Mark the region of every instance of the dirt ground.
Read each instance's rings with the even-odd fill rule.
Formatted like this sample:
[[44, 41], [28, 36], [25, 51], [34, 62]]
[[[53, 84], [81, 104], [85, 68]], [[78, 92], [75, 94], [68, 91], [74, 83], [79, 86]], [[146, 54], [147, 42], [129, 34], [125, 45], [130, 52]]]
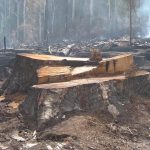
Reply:
[[0, 101], [0, 149], [13, 150], [47, 150], [51, 149], [56, 150], [61, 150], [66, 149], [71, 150], [144, 150], [142, 149], [149, 150], [150, 148], [150, 120], [149, 116], [150, 112], [150, 103], [149, 99], [144, 99], [140, 97], [135, 97], [133, 100], [133, 104], [128, 108], [127, 113], [120, 117], [116, 120], [112, 119], [111, 115], [104, 113], [99, 114], [95, 112], [94, 114], [87, 114], [86, 112], [78, 113], [74, 113], [64, 116], [64, 120], [51, 128], [48, 128], [41, 132], [37, 132], [29, 130], [24, 124], [23, 120], [21, 116], [18, 111], [8, 107], [9, 101]]
[[[19, 113], [17, 109], [14, 109], [10, 107], [11, 100], [4, 100], [3, 102], [3, 97], [0, 97], [0, 150], [63, 150], [150, 150], [150, 99], [142, 97], [133, 97], [131, 104], [127, 107], [125, 113], [121, 116], [119, 116], [115, 121], [112, 116], [103, 112], [101, 114], [97, 113], [92, 113], [88, 114], [84, 112], [77, 113], [73, 112], [70, 114], [63, 117], [63, 121], [55, 125], [51, 128], [48, 128], [43, 131], [34, 131], [29, 129], [27, 125], [25, 125], [24, 121]], [[148, 69], [150, 64], [146, 62], [144, 65], [148, 65]], [[0, 80], [0, 87], [4, 82]]]

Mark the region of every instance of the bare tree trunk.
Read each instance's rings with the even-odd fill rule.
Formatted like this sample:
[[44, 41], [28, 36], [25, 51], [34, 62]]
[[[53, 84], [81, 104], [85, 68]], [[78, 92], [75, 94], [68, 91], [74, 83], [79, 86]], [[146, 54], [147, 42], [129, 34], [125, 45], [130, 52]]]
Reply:
[[24, 14], [23, 18], [25, 19], [23, 19], [24, 23], [24, 33], [23, 31], [24, 35], [24, 42], [26, 37], [26, 36], [25, 32], [26, 34], [26, 0], [24, 0], [24, 7], [23, 5], [24, 9], [23, 7], [24, 11], [23, 16]]
[[17, 10], [17, 15], [16, 13], [17, 17], [17, 41], [19, 38], [19, 30], [20, 21], [19, 17], [20, 19], [19, 15], [20, 5], [20, 1], [18, 1]]
[[74, 22], [75, 12], [75, 0], [72, 0], [72, 22]]
[[132, 44], [132, 3], [133, 5], [132, 1], [133, 0], [130, 0], [130, 47]]
[[108, 17], [110, 23], [111, 15], [111, 2], [112, 1], [108, 0]]
[[42, 16], [41, 12], [41, 8], [40, 7], [39, 18], [39, 41], [42, 42], [42, 19], [41, 14]]
[[44, 43], [48, 48], [48, 35], [49, 37], [48, 30], [48, 20], [49, 8], [49, 4], [48, 0], [45, 0], [45, 7], [44, 5], [45, 9], [44, 24]]
[[108, 36], [110, 39], [111, 35], [111, 29], [112, 24], [111, 20], [112, 22], [111, 17], [111, 0], [108, 0], [108, 21], [109, 29]]
[[4, 36], [6, 36], [6, 27], [7, 15], [6, 17], [7, 9], [7, 1], [4, 1], [4, 27], [3, 25], [4, 29], [3, 28], [4, 32]]
[[92, 32], [91, 34], [92, 29], [93, 17], [93, 0], [90, 0], [90, 16], [89, 21], [90, 19], [90, 23], [89, 27], [90, 25], [90, 30], [89, 35], [90, 33], [89, 37], [90, 35], [90, 39], [91, 41], [91, 36]]
[[53, 0], [52, 3], [53, 12], [52, 13], [52, 27], [51, 32], [53, 36], [54, 31], [54, 27], [55, 15], [55, 0]]
[[66, 12], [65, 16], [66, 14], [65, 18], [66, 16], [65, 21], [66, 19], [65, 24], [65, 33], [67, 39], [68, 37], [68, 27], [69, 27], [68, 23], [69, 25], [68, 20], [69, 6], [69, 2], [70, 1], [66, 0], [66, 10], [65, 14]]

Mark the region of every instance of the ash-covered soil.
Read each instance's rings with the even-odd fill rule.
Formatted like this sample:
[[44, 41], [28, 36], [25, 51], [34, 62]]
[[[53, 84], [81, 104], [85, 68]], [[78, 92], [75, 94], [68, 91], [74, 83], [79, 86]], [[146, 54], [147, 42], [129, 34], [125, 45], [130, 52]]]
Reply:
[[[38, 48], [33, 46], [21, 47], [18, 49], [10, 49], [5, 51], [5, 54], [1, 49], [0, 52], [0, 72], [1, 74], [2, 67], [7, 65], [11, 67], [12, 67], [13, 61], [17, 53], [30, 53], [47, 54], [63, 56], [70, 57], [91, 57], [91, 51], [94, 49], [102, 54], [103, 57], [106, 58], [114, 56], [125, 53], [132, 53], [135, 57], [135, 61], [136, 65], [149, 71], [150, 69], [150, 39], [134, 39], [134, 41], [135, 41], [131, 47], [127, 45], [123, 46], [121, 40], [124, 43], [128, 42], [127, 41], [123, 39], [112, 39], [114, 40], [110, 40], [98, 41], [100, 40], [86, 41], [77, 42], [66, 40], [62, 41], [62, 42], [50, 44], [48, 48], [44, 47], [40, 47]], [[8, 68], [4, 70], [6, 71], [6, 74], [8, 72]], [[12, 61], [11, 62], [11, 63], [8, 62]]]
[[[38, 131], [30, 130], [27, 125], [25, 125], [24, 121], [18, 110], [16, 110], [8, 106], [11, 100], [5, 100], [1, 95], [0, 100], [0, 149], [9, 150], [75, 150], [144, 150], [142, 149], [149, 150], [150, 148], [150, 99], [142, 97], [135, 97], [131, 98], [131, 102], [127, 108], [126, 106], [126, 112], [123, 116], [119, 116], [119, 118], [115, 119], [109, 114], [103, 112], [100, 114], [95, 112], [94, 114], [87, 114], [86, 112], [82, 112], [78, 113], [74, 112], [68, 116], [64, 116], [62, 121], [56, 124], [52, 128], [47, 128], [43, 131]], [[110, 47], [103, 51], [102, 50], [103, 56], [110, 57], [110, 56], [126, 52], [131, 52], [137, 57], [136, 62], [140, 67], [150, 71], [150, 60], [149, 56], [150, 48], [143, 49], [138, 47], [134, 49], [126, 48], [117, 48], [112, 43], [113, 51]], [[51, 47], [52, 54], [62, 55], [69, 56], [76, 56], [80, 57], [89, 56], [89, 53], [91, 45], [83, 44], [72, 45], [64, 43], [66, 44], [62, 45], [55, 45]], [[2, 67], [0, 69], [0, 87], [11, 72], [11, 68], [10, 63], [2, 65], [4, 63], [1, 63]], [[95, 48], [99, 45], [95, 43]], [[99, 43], [100, 48], [101, 43]]]
[[65, 116], [63, 120], [52, 127], [51, 128], [47, 128], [43, 131], [35, 131], [29, 130], [27, 126], [25, 126], [22, 118], [18, 111], [8, 107], [7, 105], [10, 101], [1, 101], [0, 104], [0, 148], [10, 150], [47, 150], [52, 149], [57, 150], [61, 150], [66, 149], [71, 150], [144, 150], [142, 149], [149, 150], [150, 148], [150, 121], [149, 117], [150, 111], [150, 103], [149, 99], [144, 99], [140, 97], [134, 97], [132, 104], [128, 109], [126, 114], [116, 120], [112, 119], [111, 115], [103, 113], [99, 114], [95, 112], [94, 114], [88, 114], [84, 112], [80, 113], [76, 113], [74, 112], [68, 116]]

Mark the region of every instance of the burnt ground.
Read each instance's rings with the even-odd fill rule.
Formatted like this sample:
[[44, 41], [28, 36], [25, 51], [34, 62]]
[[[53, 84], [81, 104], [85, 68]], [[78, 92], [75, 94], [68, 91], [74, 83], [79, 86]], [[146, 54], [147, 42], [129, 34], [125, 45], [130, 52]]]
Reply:
[[[149, 99], [141, 97], [132, 97], [132, 105], [126, 108], [127, 109], [127, 113], [115, 120], [113, 118], [110, 114], [103, 113], [99, 114], [95, 112], [94, 114], [87, 114], [86, 112], [78, 113], [73, 112], [70, 116], [64, 116], [64, 119], [59, 123], [55, 125], [51, 128], [46, 128], [45, 131], [39, 132], [30, 130], [27, 125], [24, 124], [24, 121], [18, 111], [8, 106], [11, 100], [3, 100], [3, 97], [0, 97], [0, 149], [13, 150], [61, 150], [66, 149], [71, 150], [144, 150], [142, 149], [149, 150], [150, 148], [150, 103]], [[140, 58], [136, 60], [140, 65], [141, 68], [150, 68], [149, 61], [149, 49], [144, 50], [142, 49], [135, 50], [134, 55], [139, 56], [144, 56], [144, 60]], [[9, 76], [9, 70], [5, 69], [6, 74], [2, 76], [3, 71], [0, 72], [1, 76], [0, 85], [1, 86], [6, 78], [4, 78]], [[106, 52], [111, 55], [112, 51]], [[117, 51], [114, 52], [118, 53]], [[7, 65], [4, 66], [7, 67]]]
[[[0, 145], [1, 149], [16, 150], [22, 149], [27, 150], [27, 149], [36, 150], [56, 149], [57, 150], [67, 149], [80, 150], [144, 150], [142, 149], [149, 150], [150, 148], [150, 121], [149, 117], [150, 111], [150, 103], [148, 99], [142, 99], [139, 97], [135, 97], [133, 103], [132, 107], [128, 107], [128, 113], [121, 117], [117, 120], [113, 120], [112, 117], [108, 114], [103, 113], [99, 114], [88, 114], [84, 112], [80, 113], [72, 113], [72, 115], [64, 117], [64, 120], [51, 128], [46, 128], [45, 131], [35, 133], [35, 132], [28, 129], [18, 112], [8, 107], [6, 101], [0, 103]], [[36, 134], [37, 139], [34, 138]]]

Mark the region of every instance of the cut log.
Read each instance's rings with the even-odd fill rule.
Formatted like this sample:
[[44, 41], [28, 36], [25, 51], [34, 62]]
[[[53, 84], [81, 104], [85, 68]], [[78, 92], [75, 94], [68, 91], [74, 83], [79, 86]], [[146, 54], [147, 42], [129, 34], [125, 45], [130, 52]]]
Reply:
[[99, 72], [102, 73], [112, 73], [110, 74], [117, 73], [122, 73], [127, 71], [130, 67], [130, 66], [134, 64], [134, 59], [132, 55], [130, 54], [123, 54], [125, 55], [120, 55], [115, 57], [109, 58], [102, 61], [100, 63], [98, 69], [99, 67]]
[[[20, 110], [24, 117], [27, 122], [31, 125], [30, 123], [34, 124], [34, 126], [38, 128], [42, 128], [48, 123], [49, 126], [54, 124], [63, 119], [63, 116], [75, 111], [78, 112], [82, 111], [89, 112], [101, 112], [101, 110], [106, 111], [109, 107], [109, 112], [111, 112], [110, 108], [114, 107], [118, 115], [122, 113], [126, 113], [124, 107], [125, 105], [129, 105], [130, 101], [130, 97], [137, 95], [148, 97], [150, 98], [150, 92], [149, 94], [150, 86], [149, 73], [145, 73], [138, 76], [127, 79], [123, 76], [108, 77], [102, 78], [95, 78], [85, 79], [73, 80], [68, 82], [56, 83], [37, 85], [33, 86], [31, 91], [26, 100], [20, 105]], [[120, 105], [121, 101], [123, 100], [124, 105]]]
[[47, 66], [43, 67], [37, 70], [38, 82], [38, 84], [48, 83], [59, 82], [68, 81], [73, 79], [84, 78], [89, 76], [90, 77], [94, 71], [94, 69], [97, 67], [91, 66], [87, 66], [77, 67], [73, 68], [68, 66], [60, 67], [52, 67]]
[[81, 66], [91, 64], [92, 64], [94, 63], [88, 60], [90, 59], [86, 58], [81, 58], [67, 57], [63, 57], [51, 55], [34, 54], [19, 54], [21, 55], [17, 55], [18, 60], [19, 59], [22, 59], [29, 62], [35, 63], [36, 65], [39, 64], [40, 66], [45, 65], [49, 65], [53, 66], [51, 65], [58, 66], [66, 66], [66, 65], [75, 67], [77, 66]]

